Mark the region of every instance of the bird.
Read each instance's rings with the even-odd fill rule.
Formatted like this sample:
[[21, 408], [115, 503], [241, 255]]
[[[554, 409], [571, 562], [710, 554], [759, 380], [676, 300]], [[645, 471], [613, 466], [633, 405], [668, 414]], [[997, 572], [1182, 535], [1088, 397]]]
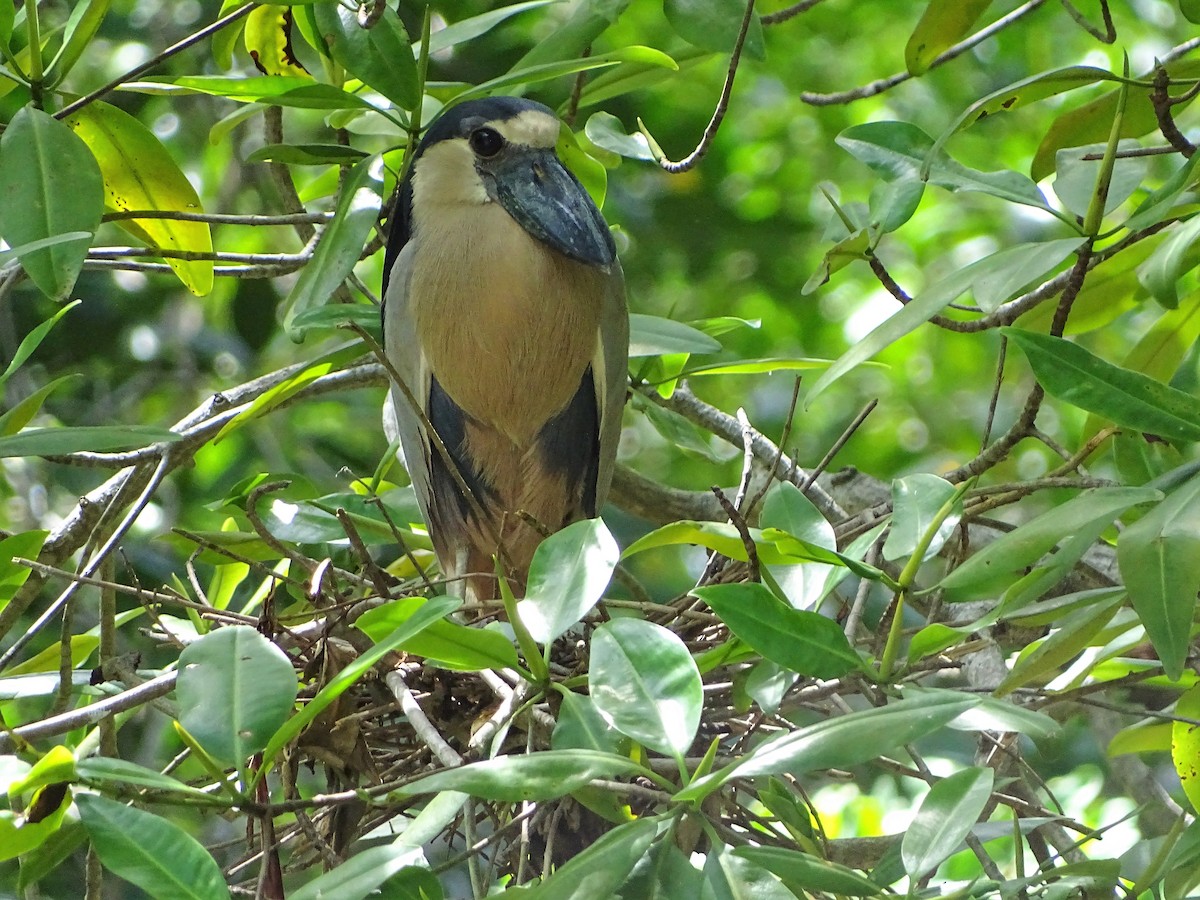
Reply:
[[396, 436], [444, 578], [452, 591], [472, 603], [500, 597], [495, 559], [516, 594], [524, 591], [533, 554], [544, 535], [599, 513], [611, 484], [627, 388], [629, 322], [623, 273], [609, 226], [583, 186], [556, 155], [561, 123], [549, 107], [525, 98], [499, 96], [465, 101], [444, 110], [427, 128], [401, 181], [391, 217], [384, 261], [382, 314], [385, 356], [403, 386], [393, 383], [384, 418], [390, 440]]

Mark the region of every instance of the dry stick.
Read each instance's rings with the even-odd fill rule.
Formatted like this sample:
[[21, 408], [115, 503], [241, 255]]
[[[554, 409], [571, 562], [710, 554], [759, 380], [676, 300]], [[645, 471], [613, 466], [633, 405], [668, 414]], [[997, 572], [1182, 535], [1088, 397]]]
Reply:
[[1117, 36], [1110, 9], [1108, 0], [1100, 0], [1101, 13], [1105, 28], [1103, 32], [1091, 24], [1077, 8], [1068, 0], [1061, 0], [1063, 6], [1074, 21], [1089, 34], [1104, 44], [1111, 44], [1115, 42]]
[[763, 26], [770, 26], [780, 24], [805, 12], [824, 1], [822, 0], [801, 0], [797, 3], [777, 12], [761, 16], [760, 21]]
[[1155, 70], [1153, 90], [1150, 97], [1156, 117], [1159, 130], [1174, 150], [1189, 158], [1195, 153], [1196, 148], [1180, 131], [1174, 120], [1171, 109], [1174, 104], [1186, 99], [1190, 99], [1200, 85], [1194, 87], [1177, 100], [1170, 97], [1169, 90], [1170, 78], [1165, 66], [1159, 65]]
[[792, 396], [778, 445], [780, 449], [768, 472], [768, 476], [753, 498], [744, 505], [738, 505], [747, 519], [754, 520], [754, 509], [763, 499], [778, 475], [780, 459], [791, 435], [802, 377], [798, 375], [794, 380]]
[[837, 440], [832, 444], [826, 453], [818, 463], [808, 474], [801, 487], [802, 491], [807, 491], [833, 460], [838, 452], [844, 447], [878, 405], [878, 399], [871, 399], [844, 430]]
[[717, 105], [697, 147], [681, 161], [674, 162], [666, 158], [665, 154], [658, 157], [656, 161], [661, 168], [670, 173], [677, 174], [690, 170], [703, 158], [710, 148], [726, 114], [744, 43], [752, 20], [755, 0], [748, 0], [739, 32], [732, 52], [728, 70]]
[[980, 446], [981, 452], [986, 449], [991, 438], [1001, 388], [1003, 381], [1003, 375], [1007, 352], [1008, 337], [1001, 337], [996, 367], [996, 373]]
[[[737, 530], [747, 553], [747, 561], [749, 569], [749, 577], [751, 581], [758, 582], [761, 578], [760, 566], [756, 547], [745, 520], [734, 504], [729, 501], [719, 487], [715, 486], [711, 490], [725, 509], [731, 523]], [[719, 558], [715, 553], [714, 558]]]
[[[910, 79], [914, 76], [906, 70], [850, 90], [830, 93], [800, 92], [797, 96], [801, 101], [810, 105], [821, 106], [845, 104], [882, 93]], [[933, 69], [958, 57], [1035, 10], [1043, 4], [1046, 0], [1030, 0], [1027, 3], [943, 52], [930, 63], [929, 68]]]
[[378, 595], [383, 598], [390, 599], [390, 592], [384, 572], [373, 560], [362, 538], [347, 511], [340, 507], [335, 510], [335, 515], [343, 529], [355, 554], [358, 558]]
[[63, 119], [116, 89], [126, 82], [131, 81], [153, 69], [166, 60], [180, 52], [200, 42], [230, 24], [245, 16], [256, 7], [257, 3], [248, 3], [203, 29], [191, 35], [114, 79], [105, 85], [69, 104], [55, 114], [55, 118]]

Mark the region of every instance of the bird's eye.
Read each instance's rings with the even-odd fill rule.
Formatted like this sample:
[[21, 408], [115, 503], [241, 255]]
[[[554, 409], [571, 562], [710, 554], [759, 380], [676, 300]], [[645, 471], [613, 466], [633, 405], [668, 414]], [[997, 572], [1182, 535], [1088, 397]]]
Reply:
[[469, 138], [470, 146], [477, 155], [486, 158], [492, 157], [499, 153], [505, 142], [503, 136], [496, 130], [486, 127], [481, 127], [472, 132]]

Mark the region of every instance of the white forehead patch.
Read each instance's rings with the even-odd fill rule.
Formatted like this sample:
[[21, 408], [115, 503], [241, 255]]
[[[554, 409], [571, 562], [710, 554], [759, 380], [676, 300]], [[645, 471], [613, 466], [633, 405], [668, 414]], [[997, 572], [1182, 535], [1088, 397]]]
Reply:
[[510, 143], [538, 148], [552, 148], [556, 145], [560, 131], [560, 121], [553, 116], [537, 110], [527, 110], [513, 118], [498, 122], [489, 123]]

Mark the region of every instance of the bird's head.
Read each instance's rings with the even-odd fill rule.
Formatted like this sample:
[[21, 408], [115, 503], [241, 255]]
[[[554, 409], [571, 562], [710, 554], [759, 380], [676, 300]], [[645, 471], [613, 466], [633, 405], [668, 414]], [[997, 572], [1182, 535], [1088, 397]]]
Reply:
[[412, 205], [417, 217], [436, 214], [443, 205], [499, 203], [528, 234], [570, 259], [592, 266], [609, 267], [615, 260], [615, 245], [603, 217], [577, 178], [565, 168], [555, 152], [561, 123], [550, 109], [533, 101], [508, 96], [466, 101], [445, 111], [428, 129], [419, 146], [411, 169]]

